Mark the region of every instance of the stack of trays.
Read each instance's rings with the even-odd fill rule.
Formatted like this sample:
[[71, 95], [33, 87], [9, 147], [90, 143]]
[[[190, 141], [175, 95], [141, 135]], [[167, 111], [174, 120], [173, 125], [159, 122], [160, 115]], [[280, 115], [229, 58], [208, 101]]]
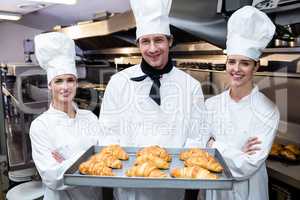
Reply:
[[11, 171], [8, 172], [8, 176], [11, 181], [17, 182], [21, 182], [30, 181], [35, 174], [37, 173], [35, 168], [28, 168], [26, 169]]

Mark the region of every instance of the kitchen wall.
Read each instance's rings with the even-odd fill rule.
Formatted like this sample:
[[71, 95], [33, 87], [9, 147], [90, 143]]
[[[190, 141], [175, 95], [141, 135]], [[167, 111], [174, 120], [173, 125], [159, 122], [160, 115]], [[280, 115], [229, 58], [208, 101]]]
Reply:
[[28, 38], [33, 39], [34, 36], [42, 32], [42, 30], [32, 28], [14, 23], [10, 22], [0, 22], [0, 63], [15, 63], [17, 62], [24, 63], [23, 41], [23, 40]]

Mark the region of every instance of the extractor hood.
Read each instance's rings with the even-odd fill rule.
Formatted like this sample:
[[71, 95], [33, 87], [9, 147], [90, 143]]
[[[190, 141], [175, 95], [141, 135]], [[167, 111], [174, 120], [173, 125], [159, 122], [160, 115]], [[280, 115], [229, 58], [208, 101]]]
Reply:
[[[170, 15], [171, 31], [175, 39], [175, 48], [179, 44], [204, 42], [218, 48], [223, 49], [225, 48], [227, 19], [235, 10], [245, 5], [251, 5], [252, 1], [248, 0], [243, 1], [237, 0], [184, 0], [173, 0]], [[85, 53], [97, 54], [97, 52], [108, 49], [112, 53], [111, 49], [127, 47], [131, 52], [136, 52], [135, 35], [135, 20], [132, 11], [128, 11], [124, 13], [115, 14], [106, 18], [105, 20], [82, 23], [72, 26], [58, 29], [58, 31], [64, 32], [74, 39], [78, 47], [82, 49]], [[281, 8], [280, 12], [275, 11], [270, 14], [271, 19], [277, 19], [282, 16]], [[288, 16], [289, 11], [285, 12]]]
[[[226, 22], [223, 16], [217, 13], [218, 0], [203, 0], [199, 1], [195, 0], [188, 0], [184, 1], [174, 0], [172, 6], [170, 13], [171, 31], [175, 39], [175, 45], [180, 43], [206, 41], [220, 47], [224, 47], [226, 31]], [[113, 15], [102, 21], [94, 21], [75, 25], [58, 29], [58, 30], [67, 34], [76, 41], [76, 44], [84, 51], [98, 50], [111, 48], [130, 47], [135, 47], [135, 21], [132, 11]]]

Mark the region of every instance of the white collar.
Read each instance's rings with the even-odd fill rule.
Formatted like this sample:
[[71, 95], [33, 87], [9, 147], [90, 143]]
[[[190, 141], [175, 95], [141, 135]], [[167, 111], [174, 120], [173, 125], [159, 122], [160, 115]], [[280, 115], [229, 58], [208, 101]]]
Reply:
[[[51, 102], [48, 110], [48, 112], [53, 113], [54, 113], [66, 116], [66, 117], [70, 117], [67, 115], [68, 114], [64, 112], [53, 107], [52, 103]], [[74, 102], [72, 102], [72, 106], [74, 109], [76, 113], [75, 112], [75, 117], [74, 117], [75, 119], [77, 115], [79, 110], [77, 104]]]
[[226, 96], [227, 96], [230, 103], [231, 104], [235, 104], [233, 105], [239, 104], [243, 104], [249, 102], [251, 99], [259, 90], [257, 85], [254, 85], [254, 86], [251, 91], [250, 94], [247, 95], [243, 97], [237, 102], [232, 99], [230, 95], [230, 90], [232, 89], [228, 89], [226, 92]]

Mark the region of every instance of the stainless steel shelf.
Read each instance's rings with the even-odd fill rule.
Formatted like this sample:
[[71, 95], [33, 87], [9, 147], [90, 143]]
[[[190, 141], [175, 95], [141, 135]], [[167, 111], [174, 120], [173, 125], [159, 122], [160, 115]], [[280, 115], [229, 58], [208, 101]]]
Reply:
[[288, 48], [290, 47], [286, 47], [284, 48], [268, 48], [263, 51], [265, 53], [300, 53], [300, 47], [295, 47], [291, 48], [293, 47]]
[[126, 54], [124, 55], [131, 54], [140, 54], [139, 48], [135, 47], [123, 47], [121, 48], [113, 48], [98, 50], [88, 50], [84, 51], [84, 55], [92, 55], [103, 54], [113, 55], [118, 54], [116, 55], [123, 54], [121, 55]]
[[295, 3], [297, 4], [287, 5], [289, 6], [280, 7], [272, 9], [266, 10], [263, 12], [268, 13], [273, 13], [278, 12], [276, 13], [283, 12], [293, 10], [300, 8], [300, 3]]
[[[292, 73], [278, 72], [258, 72], [254, 74], [257, 76], [264, 76], [279, 77], [296, 78], [300, 78], [300, 74], [296, 73]], [[196, 71], [203, 72], [220, 73], [226, 73], [225, 69], [224, 71], [213, 70], [205, 69], [186, 68], [178, 68], [183, 70], [187, 71], [185, 70]]]
[[225, 71], [212, 70], [206, 69], [200, 69], [190, 68], [186, 68], [176, 67], [179, 69], [186, 71], [194, 71], [205, 72], [220, 73], [225, 73]]
[[300, 78], [300, 74], [296, 73], [292, 73], [280, 72], [258, 72], [254, 75], [263, 76], [279, 77], [295, 78]]
[[[223, 49], [206, 42], [199, 42], [197, 43], [179, 44], [170, 49], [170, 52], [175, 53], [189, 53], [216, 54], [223, 54]], [[118, 54], [116, 55], [122, 54], [120, 55], [140, 54], [140, 51], [138, 47], [123, 47], [119, 48], [113, 48], [97, 50], [88, 50], [84, 51], [84, 54], [87, 55], [108, 54], [111, 55]]]

